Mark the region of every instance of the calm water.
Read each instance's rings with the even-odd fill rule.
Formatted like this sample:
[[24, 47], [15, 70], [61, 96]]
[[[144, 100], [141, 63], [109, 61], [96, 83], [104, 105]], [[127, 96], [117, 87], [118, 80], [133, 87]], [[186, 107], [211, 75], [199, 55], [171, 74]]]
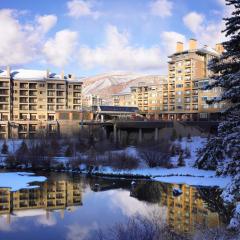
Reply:
[[[130, 183], [132, 181], [82, 177], [63, 174], [50, 174], [46, 182], [39, 183], [40, 188], [34, 189], [23, 189], [16, 192], [9, 192], [9, 190], [0, 188], [0, 239], [4, 240], [19, 239], [23, 240], [54, 239], [66, 239], [70, 240], [85, 239], [94, 234], [98, 228], [103, 229], [110, 227], [115, 223], [124, 222], [127, 218], [137, 214], [146, 215], [153, 210], [159, 212], [162, 222], [168, 224], [176, 231], [194, 233], [196, 226], [201, 225], [211, 227], [215, 227], [226, 221], [227, 211], [225, 211], [219, 198], [220, 190], [216, 189], [190, 187], [186, 185], [176, 185], [138, 180], [134, 186]], [[177, 197], [173, 195], [173, 188], [180, 188], [183, 194]]]

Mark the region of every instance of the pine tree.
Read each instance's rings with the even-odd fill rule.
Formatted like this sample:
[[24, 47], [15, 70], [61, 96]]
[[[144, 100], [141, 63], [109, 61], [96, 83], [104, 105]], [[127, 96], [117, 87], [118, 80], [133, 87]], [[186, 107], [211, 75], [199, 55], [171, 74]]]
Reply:
[[177, 165], [180, 167], [185, 166], [185, 160], [184, 162], [183, 152], [181, 151], [179, 155], [178, 161]]
[[196, 163], [197, 166], [203, 168], [208, 168], [212, 166], [217, 169], [217, 173], [223, 175], [231, 175], [233, 176], [231, 184], [222, 192], [222, 197], [226, 205], [232, 205], [236, 204], [230, 224], [231, 227], [239, 229], [240, 223], [240, 207], [239, 203], [240, 195], [240, 0], [226, 0], [226, 4], [234, 7], [234, 9], [231, 16], [224, 19], [226, 22], [226, 28], [224, 31], [229, 40], [223, 43], [224, 51], [220, 58], [213, 59], [208, 68], [213, 72], [213, 77], [214, 81], [207, 88], [211, 89], [219, 86], [223, 90], [221, 97], [208, 103], [224, 102], [228, 107], [223, 114], [224, 120], [219, 124], [217, 136], [210, 138], [205, 148], [200, 151], [200, 156]]
[[73, 154], [73, 147], [70, 145], [69, 144], [66, 150], [64, 155], [66, 156], [64, 157], [71, 157]]
[[220, 57], [212, 60], [209, 65], [209, 69], [213, 74], [212, 78], [213, 82], [207, 86], [208, 89], [212, 89], [218, 87], [222, 88], [222, 94], [218, 99], [214, 99], [208, 104], [223, 102], [229, 107], [222, 114], [224, 120], [219, 124], [217, 136], [211, 137], [205, 148], [201, 150], [196, 165], [201, 168], [217, 168], [218, 174], [226, 174], [235, 175], [240, 172], [240, 96], [240, 0], [226, 0], [227, 5], [233, 5], [235, 9], [230, 17], [224, 19], [226, 22], [226, 29], [224, 30], [226, 37], [230, 39], [222, 44], [225, 50]]
[[175, 129], [173, 129], [172, 132], [171, 139], [170, 137], [171, 141], [175, 141], [177, 138], [177, 133]]
[[6, 142], [5, 140], [2, 146], [1, 153], [4, 154], [8, 154], [8, 146]]

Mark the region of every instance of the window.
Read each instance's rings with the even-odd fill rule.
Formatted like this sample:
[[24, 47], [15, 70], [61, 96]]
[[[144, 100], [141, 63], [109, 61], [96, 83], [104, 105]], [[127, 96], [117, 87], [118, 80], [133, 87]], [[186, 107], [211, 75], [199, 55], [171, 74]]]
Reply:
[[183, 84], [178, 84], [177, 83], [176, 88], [182, 88], [183, 86]]

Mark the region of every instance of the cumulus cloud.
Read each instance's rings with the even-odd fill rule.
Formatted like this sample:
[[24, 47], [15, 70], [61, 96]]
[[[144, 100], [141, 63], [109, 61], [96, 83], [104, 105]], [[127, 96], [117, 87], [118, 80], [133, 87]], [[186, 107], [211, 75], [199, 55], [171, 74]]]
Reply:
[[206, 44], [211, 46], [213, 47], [216, 43], [221, 42], [225, 40], [225, 36], [224, 35], [221, 31], [225, 28], [224, 22], [222, 20], [214, 22], [209, 22], [203, 15], [196, 12], [191, 12], [189, 13], [183, 17], [183, 21], [186, 27], [193, 33], [195, 38], [199, 40], [202, 44]]
[[18, 19], [18, 13], [16, 10], [6, 9], [2, 9], [0, 12], [1, 32], [0, 37], [0, 66], [19, 64], [23, 64], [29, 62], [34, 59], [37, 55], [39, 48], [45, 35], [57, 22], [57, 18], [53, 15], [38, 16], [33, 23], [21, 24]]
[[187, 41], [185, 36], [179, 33], [171, 31], [170, 32], [166, 31], [161, 34], [161, 39], [164, 47], [165, 53], [165, 55], [168, 55], [173, 53], [176, 52], [176, 43], [179, 42], [183, 42], [185, 45]]
[[193, 32], [195, 33], [202, 30], [202, 24], [204, 20], [204, 16], [203, 15], [196, 12], [191, 12], [189, 13], [183, 17], [183, 21], [186, 26]]
[[156, 0], [150, 3], [150, 10], [152, 15], [158, 16], [162, 18], [168, 17], [172, 15], [172, 11], [173, 3], [169, 0]]
[[85, 16], [89, 16], [94, 18], [95, 19], [100, 18], [98, 17], [102, 14], [98, 11], [94, 11], [93, 9], [94, 7], [94, 3], [93, 1], [81, 0], [72, 0], [67, 3], [68, 11], [68, 15], [74, 18], [79, 18]]
[[40, 16], [36, 17], [36, 20], [39, 25], [39, 29], [43, 31], [42, 32], [46, 33], [47, 32], [57, 23], [57, 17], [54, 15], [42, 15], [44, 16]]
[[134, 46], [130, 44], [129, 36], [128, 32], [120, 32], [117, 27], [112, 25], [108, 25], [106, 29], [106, 37], [105, 42], [101, 45], [94, 48], [90, 48], [89, 46], [81, 46], [79, 53], [79, 62], [81, 67], [90, 69], [97, 66], [104, 70], [128, 70], [141, 71], [154, 69], [158, 69], [162, 66], [161, 55], [161, 51], [159, 46], [152, 46], [148, 48], [140, 46]]
[[77, 43], [77, 39], [78, 35], [77, 32], [71, 31], [67, 29], [65, 29], [60, 31], [56, 32], [55, 36], [46, 41], [43, 48], [43, 52], [47, 59], [49, 63], [50, 63], [58, 67], [63, 67], [70, 61], [71, 61], [72, 54], [74, 50]]

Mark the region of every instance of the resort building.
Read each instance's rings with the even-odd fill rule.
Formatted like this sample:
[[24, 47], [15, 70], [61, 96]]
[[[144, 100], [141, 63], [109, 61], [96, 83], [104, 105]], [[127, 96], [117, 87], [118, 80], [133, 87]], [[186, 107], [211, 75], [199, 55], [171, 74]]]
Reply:
[[210, 114], [220, 112], [223, 106], [221, 105], [207, 107], [206, 101], [219, 96], [221, 91], [220, 89], [215, 89], [206, 91], [202, 90], [202, 86], [208, 82], [211, 74], [208, 68], [208, 64], [211, 59], [219, 57], [223, 50], [222, 45], [218, 44], [216, 45], [215, 49], [205, 46], [201, 48], [197, 48], [197, 41], [194, 39], [190, 39], [189, 44], [189, 50], [185, 50], [182, 42], [178, 42], [176, 46], [176, 53], [169, 56], [170, 60], [168, 66], [168, 82], [164, 88], [164, 112], [161, 117], [165, 119], [169, 119], [184, 120], [191, 119], [208, 118]]
[[190, 38], [188, 50], [184, 50], [183, 43], [178, 42], [176, 46], [176, 53], [169, 56], [170, 60], [168, 64], [168, 77], [166, 78], [159, 76], [158, 82], [152, 83], [149, 78], [143, 79], [143, 81], [133, 86], [127, 91], [113, 95], [113, 101], [115, 106], [135, 106], [139, 108], [140, 112], [149, 118], [169, 120], [192, 120], [216, 118], [225, 106], [224, 103], [208, 105], [207, 101], [219, 97], [221, 93], [221, 88], [215, 88], [211, 90], [203, 90], [203, 87], [209, 83], [211, 74], [208, 68], [208, 64], [211, 59], [219, 57], [223, 50], [222, 44], [216, 44], [215, 49], [205, 46], [201, 48], [197, 48], [197, 41]]
[[13, 137], [22, 138], [34, 136], [39, 129], [46, 130], [50, 132], [55, 132], [58, 126], [56, 115], [56, 111], [80, 111], [82, 108], [82, 82], [70, 74], [64, 75], [63, 71], [60, 75], [47, 71], [29, 70], [22, 69], [13, 71], [12, 72], [8, 66], [7, 70], [0, 72], [0, 137], [3, 138]]

